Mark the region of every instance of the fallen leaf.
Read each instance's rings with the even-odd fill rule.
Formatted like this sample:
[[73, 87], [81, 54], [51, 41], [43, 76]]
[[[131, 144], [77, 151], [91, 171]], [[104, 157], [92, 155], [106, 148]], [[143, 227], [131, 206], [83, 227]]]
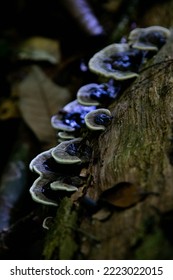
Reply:
[[32, 66], [29, 71], [25, 78], [21, 81], [13, 85], [12, 91], [18, 92], [19, 100], [19, 107], [22, 116], [25, 121], [31, 129], [35, 134], [39, 141], [48, 143], [55, 144], [55, 129], [51, 125], [51, 117], [62, 107], [68, 102], [70, 101], [71, 97], [69, 91], [65, 88], [59, 86], [46, 76], [42, 70], [37, 66]]
[[104, 201], [114, 206], [122, 208], [126, 208], [134, 205], [144, 199], [149, 193], [147, 192], [145, 192], [136, 184], [128, 182], [122, 182], [103, 192], [100, 197], [100, 201]]
[[52, 39], [41, 37], [32, 37], [28, 39], [27, 39], [20, 44], [18, 51], [18, 58], [22, 60], [44, 61], [47, 61], [53, 64], [56, 64], [60, 62], [61, 55], [60, 50], [60, 46], [58, 42], [58, 41]]

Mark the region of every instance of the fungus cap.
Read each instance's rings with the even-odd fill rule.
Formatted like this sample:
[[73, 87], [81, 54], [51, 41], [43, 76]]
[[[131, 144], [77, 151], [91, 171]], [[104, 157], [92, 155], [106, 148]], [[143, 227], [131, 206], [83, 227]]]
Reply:
[[43, 163], [47, 160], [52, 157], [51, 153], [53, 149], [52, 147], [51, 149], [50, 149], [39, 154], [33, 159], [32, 160], [29, 165], [30, 170], [35, 172], [40, 175], [48, 173], [53, 173], [44, 167], [46, 166]]
[[105, 130], [106, 126], [110, 124], [112, 118], [111, 113], [108, 109], [101, 108], [101, 109], [94, 110], [86, 115], [85, 117], [85, 121], [86, 125], [89, 129], [97, 131], [100, 130]]
[[58, 136], [61, 140], [65, 140], [74, 139], [75, 138], [74, 134], [66, 132], [67, 131], [60, 131], [59, 133], [58, 131]]
[[52, 154], [52, 155], [56, 162], [63, 164], [68, 164], [81, 163], [81, 159], [77, 156], [76, 155], [75, 144], [79, 144], [81, 142], [82, 138], [76, 138], [68, 141], [64, 141], [62, 142], [54, 148], [53, 147]]
[[71, 185], [64, 182], [62, 181], [64, 180], [59, 180], [55, 181], [50, 184], [50, 188], [53, 190], [61, 190], [71, 192], [77, 191], [79, 189], [75, 186]]
[[[131, 62], [130, 61], [130, 55], [133, 54], [133, 49], [130, 48], [128, 44], [124, 43], [120, 44], [111, 44], [95, 54], [89, 61], [89, 69], [93, 72], [99, 75], [103, 76], [108, 79], [112, 78], [116, 80], [124, 80], [134, 78], [138, 76], [139, 75], [135, 72], [130, 70], [130, 66], [133, 66]], [[116, 67], [116, 57], [117, 57], [119, 66], [117, 65]], [[115, 64], [115, 67], [112, 67], [112, 64]], [[114, 61], [114, 57], [115, 55], [115, 59]], [[125, 59], [125, 61], [122, 60]]]
[[77, 95], [77, 99], [80, 104], [85, 105], [89, 105], [87, 106], [93, 105], [97, 106], [99, 105], [99, 101], [95, 100], [91, 98], [91, 93], [92, 91], [96, 91], [98, 89], [99, 85], [95, 83], [90, 83], [92, 84], [88, 84], [83, 86], [78, 90]]
[[128, 38], [129, 44], [134, 48], [142, 50], [154, 51], [158, 51], [159, 48], [163, 46], [164, 43], [166, 43], [166, 39], [168, 39], [170, 35], [170, 30], [166, 28], [159, 26], [150, 26], [152, 27], [142, 28], [137, 28], [131, 31]]
[[44, 192], [43, 191], [43, 186], [45, 186], [48, 182], [49, 184], [49, 179], [45, 178], [44, 178], [41, 176], [35, 180], [33, 184], [29, 190], [30, 193], [33, 200], [39, 203], [41, 203], [45, 205], [57, 206], [58, 205], [57, 202], [52, 200], [45, 196]]
[[79, 104], [77, 100], [75, 100], [65, 105], [62, 110], [51, 118], [51, 123], [52, 127], [56, 129], [65, 131], [69, 132], [73, 132], [80, 128], [81, 128], [82, 125], [84, 125], [84, 116], [89, 112], [94, 109], [95, 109], [95, 106], [84, 106], [80, 104]]
[[79, 103], [86, 106], [90, 106], [94, 105], [97, 106], [101, 104], [108, 104], [116, 98], [120, 90], [120, 85], [114, 85], [113, 81], [111, 80], [110, 79], [109, 83], [100, 83], [102, 84], [93, 83], [87, 84], [83, 86], [78, 90], [77, 95], [77, 99]]
[[70, 132], [71, 132], [75, 131], [75, 128], [71, 127], [68, 125], [64, 124], [64, 122], [62, 120], [62, 116], [59, 114], [57, 114], [51, 117], [51, 123], [52, 127], [56, 129], [65, 131]]

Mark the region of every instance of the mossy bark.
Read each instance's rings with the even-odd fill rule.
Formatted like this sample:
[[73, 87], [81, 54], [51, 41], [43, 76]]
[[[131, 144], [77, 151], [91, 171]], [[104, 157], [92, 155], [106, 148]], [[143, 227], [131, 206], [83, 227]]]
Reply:
[[51, 227], [51, 230], [47, 237], [45, 244], [44, 250], [43, 254], [45, 259], [62, 259], [62, 260], [74, 258], [73, 257], [77, 249], [77, 245], [75, 241], [75, 233], [77, 218], [77, 214], [76, 212], [72, 210], [72, 203], [68, 198], [64, 198], [66, 199], [62, 200], [61, 204], [58, 210], [57, 215], [54, 220], [53, 227]]

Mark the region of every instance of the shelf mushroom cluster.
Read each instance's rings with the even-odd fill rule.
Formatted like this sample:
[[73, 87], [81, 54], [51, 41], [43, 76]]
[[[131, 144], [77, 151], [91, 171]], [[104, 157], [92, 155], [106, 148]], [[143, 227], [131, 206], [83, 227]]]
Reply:
[[90, 71], [103, 78], [104, 83], [91, 83], [83, 86], [77, 91], [76, 99], [65, 106], [55, 115], [51, 119], [51, 124], [58, 132], [58, 138], [59, 144], [55, 147], [36, 156], [30, 163], [30, 169], [40, 175], [34, 182], [30, 189], [30, 193], [33, 199], [40, 203], [57, 206], [59, 201], [64, 195], [69, 196], [85, 183], [86, 178], [82, 176], [82, 168], [88, 166], [93, 151], [90, 146], [89, 139], [86, 135], [89, 131], [95, 133], [101, 132], [107, 128], [110, 124], [112, 119], [112, 115], [108, 108], [109, 106], [123, 90], [122, 81], [136, 78], [139, 74], [142, 65], [158, 51], [166, 42], [170, 35], [170, 31], [166, 28], [158, 26], [154, 26], [146, 28], [135, 28], [129, 35], [127, 43], [112, 44], [97, 52], [89, 61], [89, 67]]

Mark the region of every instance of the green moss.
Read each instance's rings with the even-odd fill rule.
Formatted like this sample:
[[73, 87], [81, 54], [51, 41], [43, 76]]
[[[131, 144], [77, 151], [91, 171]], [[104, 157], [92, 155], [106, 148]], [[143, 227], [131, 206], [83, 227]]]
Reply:
[[146, 260], [153, 259], [170, 259], [172, 254], [172, 247], [166, 239], [165, 241], [165, 238], [161, 230], [157, 229], [151, 234], [147, 235], [144, 237], [142, 245], [136, 250], [134, 259], [142, 259]]
[[74, 229], [76, 228], [77, 220], [77, 213], [73, 210], [72, 209], [72, 203], [70, 199], [66, 198], [64, 198], [61, 203], [59, 208], [58, 209], [57, 214], [55, 218], [54, 224], [48, 233], [46, 240], [44, 249], [43, 254], [45, 259], [72, 259], [77, 249], [77, 245], [75, 241]]

